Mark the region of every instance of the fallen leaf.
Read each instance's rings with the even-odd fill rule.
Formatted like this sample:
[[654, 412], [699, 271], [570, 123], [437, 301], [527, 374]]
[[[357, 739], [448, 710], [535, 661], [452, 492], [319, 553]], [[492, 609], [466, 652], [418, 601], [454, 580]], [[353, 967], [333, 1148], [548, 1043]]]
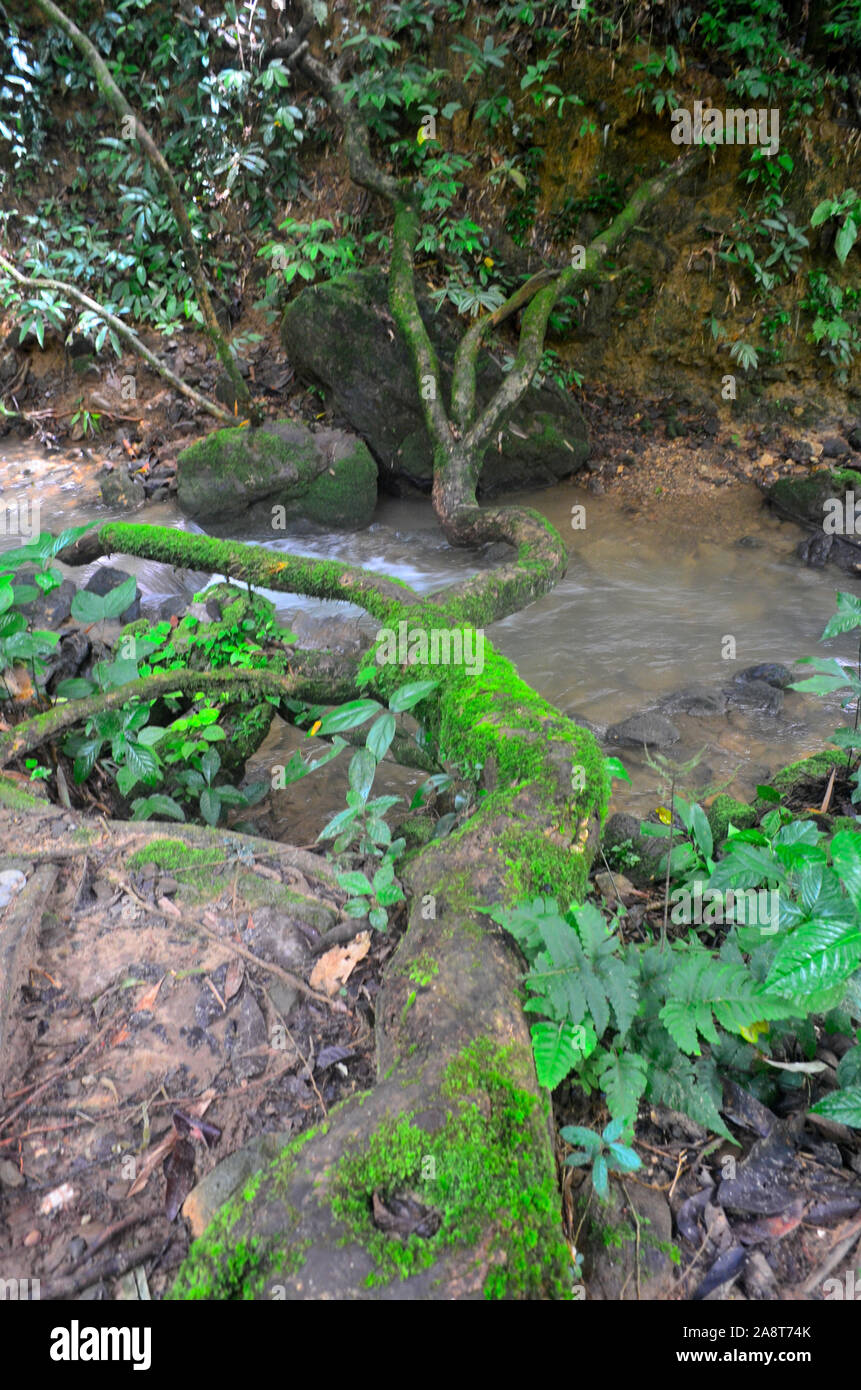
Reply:
[[349, 978], [358, 963], [368, 954], [370, 947], [370, 932], [361, 932], [345, 947], [333, 947], [322, 956], [315, 965], [310, 977], [310, 985], [316, 989], [323, 989], [331, 998]]
[[162, 976], [151, 988], [144, 993], [135, 1005], [135, 1011], [148, 1011], [152, 1009], [156, 1001], [164, 976]]
[[224, 988], [224, 998], [227, 1002], [236, 995], [241, 987], [244, 977], [244, 968], [240, 959], [234, 957], [230, 962], [226, 974]]

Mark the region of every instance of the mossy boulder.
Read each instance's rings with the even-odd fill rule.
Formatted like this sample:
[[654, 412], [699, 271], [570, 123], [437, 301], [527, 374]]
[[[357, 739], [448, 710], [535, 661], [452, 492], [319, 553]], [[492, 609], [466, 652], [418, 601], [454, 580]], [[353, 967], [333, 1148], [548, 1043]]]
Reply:
[[756, 808], [734, 798], [724, 792], [715, 797], [706, 810], [706, 814], [715, 844], [719, 847], [726, 840], [730, 824], [740, 829], [749, 829], [757, 824], [758, 816]]
[[813, 533], [815, 547], [812, 553], [809, 544], [799, 548], [799, 554], [807, 563], [821, 566], [828, 560], [853, 574], [861, 573], [861, 473], [852, 469], [832, 470], [822, 469], [807, 476], [780, 478], [768, 491], [767, 500], [778, 514], [797, 523]]
[[334, 529], [357, 530], [370, 524], [376, 503], [377, 469], [365, 442], [342, 430], [312, 431], [291, 420], [275, 421], [256, 429], [234, 428], [219, 429], [192, 444], [179, 455], [177, 475], [179, 505], [186, 514], [215, 534], [231, 534], [238, 529], [271, 529], [276, 536], [288, 524], [302, 519]]
[[[409, 356], [387, 308], [387, 279], [382, 271], [371, 267], [305, 290], [286, 308], [280, 335], [292, 364], [305, 379], [324, 387], [330, 404], [365, 439], [380, 465], [382, 484], [398, 492], [404, 480], [429, 490], [432, 478], [433, 453]], [[584, 419], [572, 398], [547, 380], [541, 387], [531, 387], [501, 432], [497, 447], [488, 450], [478, 489], [487, 496], [520, 487], [549, 486], [584, 466], [589, 447]], [[462, 327], [443, 312], [437, 313], [427, 296], [419, 293], [419, 307], [438, 354], [447, 399], [455, 349]], [[502, 366], [485, 351], [479, 359], [477, 399], [484, 406], [503, 379]]]

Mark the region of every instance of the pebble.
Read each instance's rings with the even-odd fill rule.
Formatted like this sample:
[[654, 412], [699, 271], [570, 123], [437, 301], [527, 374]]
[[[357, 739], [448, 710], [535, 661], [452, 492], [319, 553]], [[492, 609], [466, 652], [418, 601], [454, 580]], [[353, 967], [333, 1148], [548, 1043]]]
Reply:
[[26, 1180], [23, 1175], [15, 1164], [15, 1163], [8, 1159], [2, 1159], [0, 1162], [0, 1185], [10, 1188], [16, 1188], [22, 1186]]
[[41, 1234], [39, 1230], [34, 1228], [24, 1237], [23, 1243], [25, 1247], [32, 1248], [40, 1242], [41, 1238]]

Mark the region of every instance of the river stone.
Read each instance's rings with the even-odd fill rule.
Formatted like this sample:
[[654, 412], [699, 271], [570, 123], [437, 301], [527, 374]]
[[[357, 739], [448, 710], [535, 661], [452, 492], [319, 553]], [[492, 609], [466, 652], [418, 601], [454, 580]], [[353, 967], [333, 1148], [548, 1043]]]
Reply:
[[[280, 334], [291, 363], [301, 377], [325, 388], [329, 403], [367, 442], [381, 469], [381, 483], [392, 491], [399, 491], [404, 480], [429, 490], [432, 477], [433, 453], [408, 352], [389, 313], [386, 275], [376, 267], [349, 273], [300, 293], [285, 310]], [[547, 380], [540, 388], [531, 387], [487, 454], [480, 478], [480, 491], [487, 496], [515, 488], [549, 486], [583, 467], [589, 450], [585, 423], [574, 399]], [[437, 313], [427, 295], [419, 289], [420, 312], [439, 356], [445, 395], [449, 399], [453, 353], [464, 326], [443, 312]], [[477, 399], [484, 406], [503, 379], [502, 367], [486, 351], [479, 356]]]
[[[41, 594], [29, 602], [18, 604], [18, 609], [29, 621], [31, 628], [55, 631], [67, 621], [71, 614], [71, 604], [77, 590], [75, 584], [65, 578], [60, 585], [49, 592]], [[35, 565], [26, 565], [19, 568], [14, 574], [13, 583], [15, 587], [33, 586], [35, 576], [39, 571]]]
[[270, 529], [275, 539], [287, 523], [304, 520], [335, 529], [358, 530], [370, 524], [376, 503], [377, 468], [364, 442], [342, 430], [313, 431], [294, 421], [280, 420], [255, 429], [226, 428], [214, 431], [179, 453], [177, 471], [178, 499], [181, 510], [219, 536], [233, 533], [238, 524], [254, 529]]
[[770, 715], [778, 715], [783, 708], [784, 702], [783, 690], [762, 680], [747, 680], [725, 690], [730, 707], [745, 710], [761, 711]]
[[744, 669], [734, 677], [734, 683], [762, 682], [783, 690], [799, 677], [795, 676], [786, 666], [778, 663], [761, 663]]
[[723, 715], [727, 708], [727, 700], [722, 691], [711, 690], [702, 686], [690, 686], [661, 699], [659, 707], [664, 714], [681, 714], [697, 717], [708, 717]]
[[608, 727], [605, 737], [607, 743], [611, 743], [626, 747], [638, 748], [645, 744], [652, 747], [661, 748], [670, 746], [679, 741], [680, 733], [671, 722], [660, 714], [646, 712], [638, 714]]

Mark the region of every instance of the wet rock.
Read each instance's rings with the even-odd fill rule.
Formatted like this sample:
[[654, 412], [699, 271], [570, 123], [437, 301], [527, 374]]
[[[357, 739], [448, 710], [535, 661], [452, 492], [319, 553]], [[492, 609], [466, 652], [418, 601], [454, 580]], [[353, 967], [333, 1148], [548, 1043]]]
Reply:
[[784, 703], [783, 690], [762, 680], [748, 680], [726, 689], [725, 693], [730, 707], [746, 711], [757, 711], [776, 716], [782, 711]]
[[[32, 628], [56, 631], [68, 620], [71, 614], [71, 604], [77, 590], [75, 584], [65, 578], [61, 585], [46, 594], [42, 594], [28, 602], [17, 605], [20, 611], [29, 621]], [[35, 576], [38, 571], [36, 566], [24, 565], [16, 571], [14, 578], [15, 586], [33, 585]]]
[[857, 424], [852, 427], [847, 436], [848, 442], [852, 449], [857, 451], [861, 451], [861, 424]]
[[842, 459], [849, 451], [849, 446], [844, 440], [836, 436], [828, 436], [822, 442], [822, 452], [824, 457], [830, 459]]
[[[100, 565], [89, 578], [84, 586], [86, 590], [100, 596], [104, 596], [127, 581], [131, 576], [126, 572], [116, 567], [109, 565]], [[136, 586], [135, 595], [132, 601], [119, 617], [120, 623], [128, 623], [137, 619], [140, 615], [140, 595]]]
[[186, 1198], [182, 1208], [182, 1215], [189, 1221], [192, 1237], [196, 1239], [201, 1236], [218, 1212], [251, 1177], [274, 1159], [291, 1140], [291, 1133], [287, 1132], [259, 1135], [251, 1142], [223, 1160], [193, 1188]]
[[57, 647], [45, 657], [45, 674], [43, 678], [51, 694], [61, 681], [78, 675], [87, 661], [91, 650], [89, 641], [85, 633], [78, 628], [62, 636]]
[[664, 714], [683, 714], [696, 717], [707, 717], [723, 715], [727, 708], [727, 698], [721, 690], [712, 690], [702, 686], [691, 686], [683, 689], [661, 700], [659, 707]]
[[143, 481], [139, 478], [131, 478], [124, 465], [117, 468], [105, 466], [97, 475], [100, 493], [103, 502], [107, 507], [131, 509], [141, 505], [145, 497]]
[[641, 747], [645, 745], [656, 748], [668, 747], [679, 741], [680, 733], [671, 722], [660, 714], [646, 712], [636, 715], [608, 727], [605, 737], [605, 742], [625, 747]]
[[798, 543], [796, 550], [797, 555], [809, 568], [824, 568], [831, 554], [834, 543], [834, 535], [821, 532], [815, 532]]
[[610, 862], [616, 877], [618, 868], [636, 887], [641, 888], [653, 882], [657, 872], [657, 866], [666, 848], [663, 840], [642, 835], [640, 831], [641, 821], [636, 817], [623, 813], [615, 813], [607, 822], [602, 837], [602, 847]]
[[173, 616], [179, 618], [185, 615], [187, 607], [187, 601], [178, 595], [172, 595], [165, 599], [159, 604], [156, 615], [158, 621], [170, 620]]
[[[627, 1195], [612, 1181], [610, 1201], [604, 1206], [593, 1200], [582, 1229], [585, 1283], [590, 1300], [629, 1301], [650, 1301], [667, 1297], [675, 1284], [675, 1269], [669, 1252], [672, 1242], [672, 1215], [665, 1195], [643, 1185], [627, 1183]], [[631, 1211], [632, 1205], [636, 1212], [636, 1222]]]
[[[367, 443], [380, 465], [383, 485], [396, 492], [404, 480], [430, 490], [433, 456], [408, 351], [389, 314], [387, 277], [381, 270], [371, 267], [301, 292], [286, 309], [280, 333], [288, 358], [300, 376], [323, 386], [333, 407]], [[548, 486], [583, 467], [589, 450], [585, 422], [574, 400], [547, 378], [541, 387], [531, 387], [501, 430], [501, 448], [488, 449], [480, 478], [480, 491], [487, 496], [510, 488]], [[462, 329], [446, 311], [437, 312], [428, 296], [418, 289], [419, 308], [440, 360], [443, 392], [449, 397], [454, 350]], [[477, 397], [479, 407], [484, 407], [503, 379], [502, 367], [488, 354], [479, 355]]]
[[[284, 969], [300, 975], [305, 971], [310, 958], [308, 943], [297, 921], [285, 912], [267, 906], [254, 912], [255, 929], [246, 936], [256, 955], [280, 965]], [[323, 930], [334, 924], [334, 913]]]
[[734, 677], [734, 683], [762, 682], [780, 689], [785, 689], [797, 678], [786, 666], [778, 663], [760, 663], [744, 669]]
[[239, 1009], [231, 1054], [231, 1063], [237, 1082], [259, 1075], [265, 1070], [267, 1063], [268, 1038], [264, 1016], [251, 990], [246, 986]]

